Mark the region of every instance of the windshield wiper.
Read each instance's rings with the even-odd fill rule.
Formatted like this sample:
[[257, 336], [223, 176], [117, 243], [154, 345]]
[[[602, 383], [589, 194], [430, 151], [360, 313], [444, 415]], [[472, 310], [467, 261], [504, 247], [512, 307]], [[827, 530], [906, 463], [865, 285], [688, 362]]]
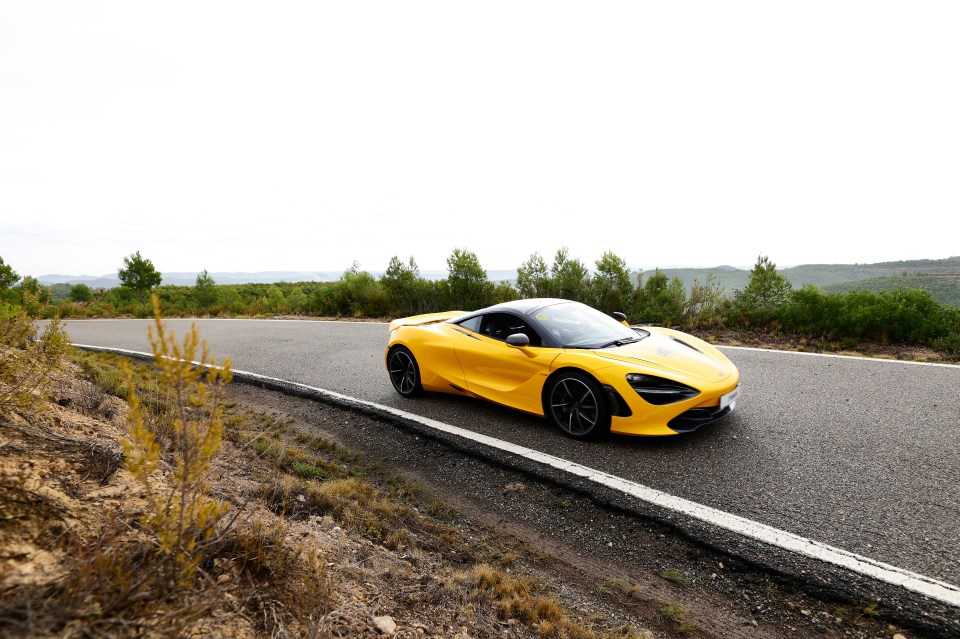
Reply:
[[637, 337], [630, 337], [626, 338], [622, 338], [608, 342], [596, 348], [601, 349], [607, 348], [613, 346], [622, 346], [630, 343], [634, 343], [639, 341], [643, 338]]

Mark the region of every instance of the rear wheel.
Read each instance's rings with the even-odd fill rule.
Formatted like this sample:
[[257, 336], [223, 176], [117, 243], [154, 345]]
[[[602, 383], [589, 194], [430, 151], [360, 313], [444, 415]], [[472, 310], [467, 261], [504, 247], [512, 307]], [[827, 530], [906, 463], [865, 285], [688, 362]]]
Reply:
[[417, 362], [410, 350], [403, 346], [398, 346], [391, 350], [388, 359], [388, 369], [391, 381], [396, 391], [404, 397], [414, 397], [421, 394], [423, 390], [420, 379], [420, 374]]
[[544, 410], [549, 419], [569, 436], [578, 439], [592, 439], [610, 431], [610, 410], [602, 389], [592, 377], [578, 371], [571, 370], [559, 373], [551, 382], [545, 398]]

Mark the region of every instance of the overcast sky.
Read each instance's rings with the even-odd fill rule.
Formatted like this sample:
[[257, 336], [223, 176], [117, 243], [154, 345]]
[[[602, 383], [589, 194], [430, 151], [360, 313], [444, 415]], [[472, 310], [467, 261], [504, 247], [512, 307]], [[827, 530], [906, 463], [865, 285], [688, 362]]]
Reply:
[[0, 256], [21, 274], [110, 274], [136, 249], [163, 271], [343, 270], [355, 260], [369, 270], [383, 270], [392, 255], [414, 256], [422, 269], [441, 269], [454, 246], [473, 250], [488, 270], [514, 268], [535, 250], [549, 259], [561, 245], [590, 265], [607, 249], [625, 258], [631, 267], [750, 265], [763, 253], [781, 266], [949, 257], [960, 251], [960, 2], [735, 2], [317, 2], [0, 2]]

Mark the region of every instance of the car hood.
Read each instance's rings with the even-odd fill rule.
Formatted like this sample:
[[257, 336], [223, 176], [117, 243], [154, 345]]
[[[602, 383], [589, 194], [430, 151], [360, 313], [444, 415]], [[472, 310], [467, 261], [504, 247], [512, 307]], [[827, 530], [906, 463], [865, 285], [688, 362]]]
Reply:
[[670, 331], [665, 333], [653, 332], [642, 341], [611, 348], [594, 350], [593, 353], [602, 358], [627, 363], [638, 363], [709, 382], [719, 382], [733, 374], [736, 370], [733, 364], [718, 350], [696, 338], [680, 333]]

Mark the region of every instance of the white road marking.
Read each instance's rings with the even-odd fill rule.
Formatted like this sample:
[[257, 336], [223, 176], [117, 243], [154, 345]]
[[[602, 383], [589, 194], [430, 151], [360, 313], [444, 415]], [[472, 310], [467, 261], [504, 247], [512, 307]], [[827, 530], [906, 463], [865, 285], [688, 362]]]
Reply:
[[960, 364], [954, 364], [934, 362], [923, 362], [907, 360], [902, 360], [873, 357], [846, 355], [827, 353], [820, 353], [751, 347], [734, 346], [714, 345], [717, 349], [732, 350], [738, 350], [785, 354], [790, 355], [811, 356], [829, 358], [836, 358], [848, 360], [858, 360], [874, 362], [881, 362], [895, 364], [955, 368], [960, 368]]
[[[558, 457], [402, 410], [335, 392], [281, 379], [235, 369], [234, 374], [242, 378], [280, 383], [352, 404], [363, 406], [421, 424], [438, 431], [450, 434], [545, 465], [634, 497], [641, 501], [682, 514], [757, 541], [843, 568], [862, 575], [914, 592], [955, 607], [960, 607], [960, 587], [833, 546], [807, 538], [679, 497]], [[149, 353], [113, 348], [74, 344], [78, 348], [128, 355], [152, 357]]]

